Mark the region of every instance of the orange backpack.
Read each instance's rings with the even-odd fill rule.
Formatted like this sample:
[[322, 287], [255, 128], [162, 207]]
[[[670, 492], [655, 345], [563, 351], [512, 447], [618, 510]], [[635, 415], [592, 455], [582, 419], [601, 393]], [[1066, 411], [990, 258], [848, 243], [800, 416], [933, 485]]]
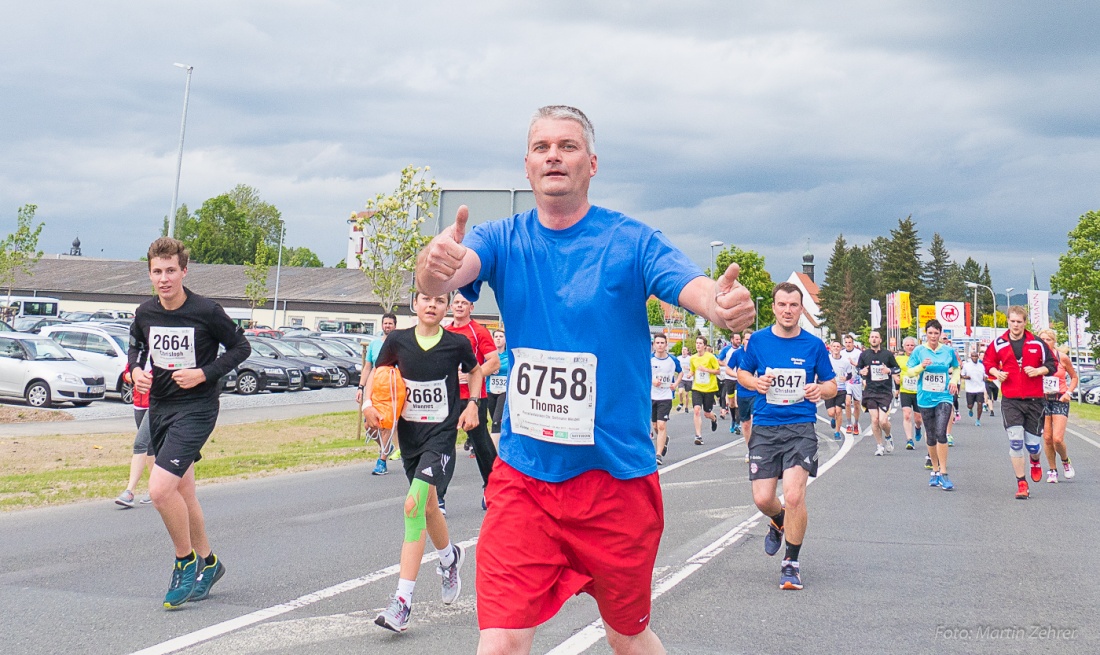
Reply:
[[393, 429], [402, 413], [407, 394], [406, 384], [397, 368], [390, 366], [381, 366], [374, 369], [371, 387], [368, 391], [370, 401], [380, 416], [380, 427], [384, 429]]

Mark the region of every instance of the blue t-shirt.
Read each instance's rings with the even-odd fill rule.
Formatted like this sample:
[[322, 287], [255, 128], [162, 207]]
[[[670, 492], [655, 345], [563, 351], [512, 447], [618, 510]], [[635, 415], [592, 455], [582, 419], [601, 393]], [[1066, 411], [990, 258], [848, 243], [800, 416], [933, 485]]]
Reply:
[[[909, 357], [907, 367], [912, 368], [919, 365], [927, 358], [931, 359], [932, 363], [922, 371], [918, 378], [917, 395], [917, 406], [923, 408], [931, 408], [943, 402], [952, 403], [953, 397], [949, 390], [951, 368], [956, 368], [960, 366], [955, 350], [947, 345], [941, 344], [935, 352], [922, 343], [915, 348]], [[942, 390], [936, 391], [927, 389], [926, 385], [937, 389], [942, 382]]]
[[500, 376], [507, 378], [511, 367], [511, 358], [509, 349], [506, 348], [503, 352], [498, 351], [500, 366], [499, 370], [495, 373], [485, 378], [486, 395], [490, 390], [490, 378]]
[[[736, 371], [742, 367], [742, 362], [745, 350], [746, 349], [742, 346], [734, 350], [729, 361], [728, 366]], [[752, 399], [758, 394], [755, 390], [744, 387], [738, 379], [736, 386], [736, 395], [750, 399]]]
[[[828, 350], [821, 339], [803, 330], [794, 338], [783, 338], [773, 334], [774, 325], [754, 333], [748, 347], [744, 349], [740, 361], [741, 368], [758, 376], [764, 375], [768, 369], [794, 369], [802, 371], [802, 386], [814, 382], [826, 382], [836, 377], [829, 360]], [[800, 423], [814, 423], [816, 419], [816, 404], [805, 399], [786, 405], [768, 403], [766, 394], [758, 394], [754, 406], [753, 425], [786, 425]], [[785, 379], [790, 380], [791, 375], [783, 375]]]
[[367, 355], [368, 362], [373, 366], [374, 366], [383, 344], [386, 338], [384, 337], [373, 340], [370, 344]]
[[[596, 357], [593, 445], [566, 445], [512, 432], [512, 404], [520, 401], [508, 393], [498, 453], [506, 463], [527, 475], [548, 482], [561, 482], [591, 470], [603, 470], [622, 480], [651, 474], [657, 469], [649, 436], [650, 335], [645, 301], [652, 295], [675, 305], [684, 286], [704, 273], [660, 232], [623, 214], [594, 206], [577, 224], [562, 230], [548, 229], [539, 222], [536, 210], [475, 226], [462, 242], [480, 257], [481, 267], [477, 280], [461, 290], [471, 301], [479, 298], [481, 282], [488, 282], [496, 294], [513, 356], [512, 378], [518, 375], [518, 348], [574, 353], [588, 353]], [[554, 390], [553, 373], [546, 376], [547, 388]], [[571, 385], [583, 377], [567, 377]]]

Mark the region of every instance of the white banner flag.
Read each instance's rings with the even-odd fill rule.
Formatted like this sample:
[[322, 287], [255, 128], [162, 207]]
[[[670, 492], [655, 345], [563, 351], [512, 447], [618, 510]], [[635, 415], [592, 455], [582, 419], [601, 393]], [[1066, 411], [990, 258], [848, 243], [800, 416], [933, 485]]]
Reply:
[[1048, 308], [1049, 302], [1049, 292], [1042, 290], [1035, 290], [1029, 289], [1027, 292], [1027, 299], [1029, 310], [1029, 318], [1033, 332], [1048, 328], [1050, 327], [1049, 322]]
[[882, 323], [882, 312], [878, 300], [872, 299], [871, 302], [871, 328], [876, 330], [880, 328]]
[[1085, 318], [1080, 316], [1070, 315], [1067, 322], [1067, 326], [1069, 334], [1069, 339], [1070, 347], [1076, 347], [1081, 348], [1089, 346], [1091, 341], [1088, 331], [1089, 327], [1089, 323]]

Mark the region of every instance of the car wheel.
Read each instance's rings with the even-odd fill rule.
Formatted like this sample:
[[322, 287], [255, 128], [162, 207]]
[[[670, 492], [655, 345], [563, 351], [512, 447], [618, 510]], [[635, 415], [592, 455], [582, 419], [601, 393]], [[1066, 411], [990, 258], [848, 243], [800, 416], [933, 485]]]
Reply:
[[248, 372], [243, 372], [238, 375], [236, 392], [243, 395], [253, 395], [259, 391], [259, 382], [258, 378], [254, 373]]
[[349, 385], [350, 377], [348, 371], [342, 368], [338, 368], [339, 378], [336, 386], [342, 388]]
[[47, 384], [40, 381], [36, 381], [27, 388], [25, 395], [27, 403], [31, 406], [37, 408], [48, 408], [52, 407], [51, 395], [50, 390]]
[[133, 403], [133, 385], [123, 381], [120, 386], [120, 390], [121, 402], [128, 405]]

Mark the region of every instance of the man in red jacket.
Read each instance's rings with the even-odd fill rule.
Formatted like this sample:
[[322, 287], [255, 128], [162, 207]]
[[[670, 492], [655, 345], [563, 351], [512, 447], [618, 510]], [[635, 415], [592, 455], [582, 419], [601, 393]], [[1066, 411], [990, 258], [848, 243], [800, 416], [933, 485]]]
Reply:
[[1039, 455], [1042, 444], [1043, 408], [1043, 376], [1053, 374], [1057, 368], [1057, 360], [1045, 343], [1025, 329], [1026, 313], [1024, 307], [1014, 306], [1008, 309], [1008, 331], [989, 344], [983, 362], [986, 371], [1001, 381], [1003, 423], [1008, 434], [1013, 467], [1018, 483], [1016, 499], [1025, 500], [1030, 496], [1025, 476], [1024, 450], [1030, 452], [1032, 481], [1041, 481], [1042, 471]]

